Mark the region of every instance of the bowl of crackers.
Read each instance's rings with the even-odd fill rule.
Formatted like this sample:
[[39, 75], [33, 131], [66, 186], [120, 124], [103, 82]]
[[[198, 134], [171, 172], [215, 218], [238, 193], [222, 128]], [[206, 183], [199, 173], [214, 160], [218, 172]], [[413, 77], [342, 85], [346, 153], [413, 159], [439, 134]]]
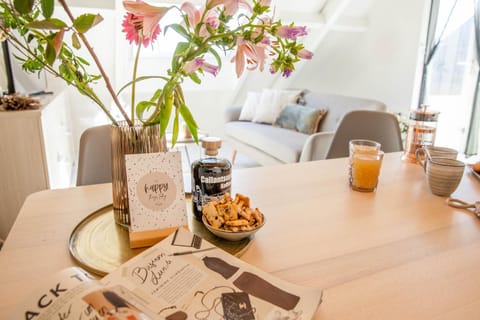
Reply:
[[236, 194], [234, 199], [227, 192], [222, 199], [211, 201], [204, 205], [202, 211], [202, 219], [203, 223], [207, 229], [218, 237], [231, 241], [238, 241], [251, 236], [257, 232], [265, 223], [265, 218], [262, 212], [257, 208], [250, 208], [250, 198], [241, 194]]

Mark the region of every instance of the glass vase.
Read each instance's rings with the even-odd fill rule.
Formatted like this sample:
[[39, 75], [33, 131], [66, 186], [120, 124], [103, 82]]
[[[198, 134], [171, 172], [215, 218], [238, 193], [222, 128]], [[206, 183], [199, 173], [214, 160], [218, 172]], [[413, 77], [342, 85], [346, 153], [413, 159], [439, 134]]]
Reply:
[[114, 218], [116, 223], [127, 228], [130, 224], [128, 191], [125, 161], [125, 155], [130, 154], [165, 152], [167, 151], [167, 145], [165, 135], [160, 138], [160, 124], [146, 126], [140, 122], [136, 122], [134, 126], [130, 126], [124, 121], [120, 121], [117, 126], [112, 125], [111, 130], [111, 145], [112, 167], [112, 184], [113, 200]]

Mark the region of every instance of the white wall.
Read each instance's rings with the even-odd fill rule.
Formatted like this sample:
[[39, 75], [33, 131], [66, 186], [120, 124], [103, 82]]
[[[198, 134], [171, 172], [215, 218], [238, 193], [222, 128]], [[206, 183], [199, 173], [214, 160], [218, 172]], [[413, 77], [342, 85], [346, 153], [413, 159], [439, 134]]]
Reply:
[[295, 80], [295, 87], [304, 87], [311, 90], [376, 99], [385, 102], [391, 111], [406, 113], [412, 106], [412, 98], [416, 95], [418, 54], [423, 58], [420, 47], [424, 39], [424, 26], [427, 16], [426, 0], [376, 0], [371, 2], [371, 7], [368, 13], [368, 29], [364, 32], [349, 32], [333, 31], [328, 34], [316, 52], [314, 58]]

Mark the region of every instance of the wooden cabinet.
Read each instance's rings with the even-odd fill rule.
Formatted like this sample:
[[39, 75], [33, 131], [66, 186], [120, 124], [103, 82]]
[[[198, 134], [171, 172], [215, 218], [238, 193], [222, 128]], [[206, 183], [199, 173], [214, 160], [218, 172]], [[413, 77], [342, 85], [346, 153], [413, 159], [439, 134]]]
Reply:
[[0, 238], [5, 239], [26, 197], [33, 192], [55, 187], [62, 187], [62, 173], [72, 170], [74, 161], [71, 135], [69, 132], [67, 112], [65, 106], [65, 94], [59, 94], [45, 102], [41, 109], [22, 111], [0, 112]]

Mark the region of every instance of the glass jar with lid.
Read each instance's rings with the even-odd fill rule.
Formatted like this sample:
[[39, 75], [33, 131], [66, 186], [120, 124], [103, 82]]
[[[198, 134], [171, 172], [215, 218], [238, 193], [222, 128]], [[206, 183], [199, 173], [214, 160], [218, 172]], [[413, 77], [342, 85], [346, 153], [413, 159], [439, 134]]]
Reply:
[[412, 163], [416, 162], [416, 150], [425, 146], [434, 146], [439, 112], [427, 110], [429, 106], [425, 105], [421, 105], [420, 107], [410, 112], [408, 129], [404, 154], [402, 158], [404, 160]]

